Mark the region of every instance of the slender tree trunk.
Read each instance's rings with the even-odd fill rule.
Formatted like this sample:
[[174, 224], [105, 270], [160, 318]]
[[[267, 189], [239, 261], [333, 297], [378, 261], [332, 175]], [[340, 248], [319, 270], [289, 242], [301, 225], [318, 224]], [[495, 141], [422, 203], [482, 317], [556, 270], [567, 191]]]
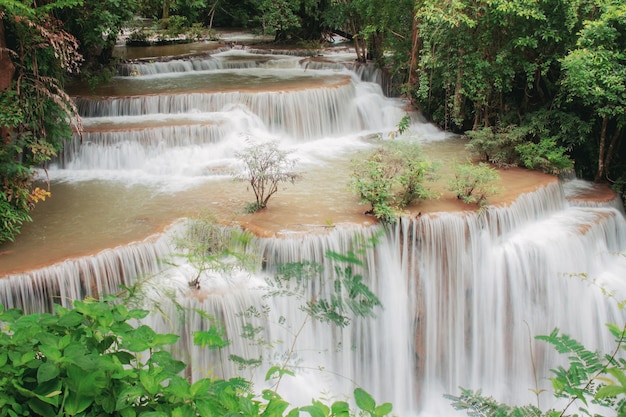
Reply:
[[622, 133], [622, 129], [621, 127], [617, 127], [614, 132], [611, 138], [611, 140], [604, 159], [604, 171], [608, 171], [615, 147], [617, 140], [621, 135]]
[[209, 16], [209, 22], [208, 27], [210, 31], [212, 28], [214, 18], [217, 6], [219, 2], [219, 0], [216, 0], [212, 6], [208, 14]]
[[162, 11], [162, 19], [167, 19], [169, 18], [170, 6], [170, 1], [172, 0], [164, 0]]
[[358, 25], [353, 18], [350, 20], [354, 43], [357, 56], [357, 61], [364, 63], [366, 62], [366, 48], [364, 39], [359, 35], [357, 29]]
[[602, 123], [600, 138], [600, 141], [598, 155], [598, 166], [597, 171], [595, 177], [595, 181], [598, 182], [604, 177], [605, 167], [605, 156], [606, 138], [608, 122], [608, 117], [604, 116]]
[[[2, 20], [2, 16], [0, 16], [0, 91], [9, 91], [12, 83], [15, 72], [15, 67], [10, 57], [6, 42], [4, 25]], [[0, 137], [3, 143], [7, 144], [11, 142], [11, 129], [7, 126], [0, 126]]]
[[477, 130], [478, 129], [480, 125], [480, 121], [481, 107], [479, 103], [475, 101], [474, 106], [474, 112], [475, 118], [474, 116], [473, 130]]
[[453, 113], [452, 111], [453, 122], [456, 124], [458, 120], [460, 120], [462, 116], [462, 105], [463, 101], [462, 88], [462, 81], [464, 74], [462, 63], [463, 63], [464, 49], [459, 49], [458, 53], [457, 62], [457, 75], [455, 85], [453, 104]]
[[420, 79], [420, 75], [418, 71], [418, 62], [419, 56], [421, 49], [422, 44], [421, 39], [419, 32], [419, 27], [415, 10], [413, 11], [412, 32], [412, 44], [411, 55], [408, 78], [408, 84], [409, 90], [413, 90], [417, 86], [419, 85]]

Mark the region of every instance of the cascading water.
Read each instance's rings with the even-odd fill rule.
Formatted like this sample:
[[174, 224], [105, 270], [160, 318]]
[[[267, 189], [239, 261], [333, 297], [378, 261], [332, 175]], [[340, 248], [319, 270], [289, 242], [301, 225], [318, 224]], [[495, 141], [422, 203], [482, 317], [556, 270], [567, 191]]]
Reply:
[[[612, 340], [602, 326], [606, 322], [624, 323], [615, 301], [626, 298], [626, 223], [623, 212], [610, 203], [585, 204], [569, 197], [572, 187], [555, 182], [522, 195], [508, 206], [490, 207], [480, 213], [426, 213], [404, 217], [395, 227], [319, 224], [315, 233], [295, 233], [284, 227], [281, 237], [255, 238], [248, 249], [258, 262], [253, 270], [236, 270], [228, 274], [205, 272], [196, 287], [188, 285], [198, 271], [176, 254], [175, 243], [185, 224], [176, 225], [158, 237], [13, 275], [0, 279], [0, 304], [32, 311], [50, 310], [52, 303], [112, 293], [145, 280], [139, 288], [147, 307], [158, 305], [159, 311], [147, 319], [158, 331], [182, 334], [176, 353], [190, 365], [188, 375], [192, 378], [214, 375], [226, 377], [240, 374], [255, 381], [260, 391], [268, 367], [283, 362], [292, 342], [297, 338], [290, 364], [297, 366], [296, 377], [285, 377], [278, 391], [294, 402], [309, 402], [311, 398], [329, 394], [339, 400], [359, 383], [380, 402], [392, 401], [396, 415], [451, 415], [455, 413], [441, 395], [458, 393], [458, 386], [479, 389], [504, 401], [519, 403], [535, 402], [529, 389], [546, 388], [550, 369], [560, 360], [549, 348], [531, 338], [558, 327], [593, 349], [610, 351]], [[132, 97], [82, 98], [77, 101], [85, 116], [86, 135], [68, 145], [50, 172], [53, 181], [75, 183], [123, 182], [130, 187], [147, 187], [155, 193], [172, 193], [176, 205], [189, 201], [182, 192], [202, 184], [223, 181], [237, 165], [233, 154], [250, 140], [277, 138], [301, 160], [305, 172], [312, 167], [336, 171], [335, 161], [373, 145], [367, 136], [392, 132], [403, 113], [403, 102], [384, 98], [379, 87], [331, 63], [303, 62], [296, 56], [252, 56], [242, 51], [227, 51], [194, 62], [146, 63], [124, 70]], [[325, 252], [349, 253], [371, 238], [378, 244], [363, 251], [360, 272], [383, 304], [374, 317], [354, 318], [344, 330], [310, 320], [295, 337], [306, 317], [298, 306], [320, 290], [318, 281], [311, 281], [302, 299], [263, 296], [278, 265], [309, 260], [324, 265], [323, 278], [330, 279], [334, 265]], [[192, 345], [193, 331], [208, 329], [210, 316], [223, 325], [231, 345], [212, 352]], [[263, 360], [261, 369], [240, 371], [228, 355]], [[416, 121], [412, 131], [426, 132], [416, 140], [439, 140], [446, 136]], [[268, 77], [271, 87], [252, 86], [245, 92], [234, 91], [245, 77], [260, 83]], [[200, 93], [192, 93], [189, 84], [215, 76], [219, 86], [203, 85]], [[245, 324], [258, 331], [252, 341], [241, 336]], [[160, 88], [169, 83], [167, 94], [148, 93], [140, 88]], [[214, 192], [211, 200], [221, 204], [230, 197]], [[533, 359], [540, 379], [540, 387], [534, 386]], [[614, 300], [603, 294], [603, 290], [615, 291]], [[224, 68], [237, 68], [232, 77]]]

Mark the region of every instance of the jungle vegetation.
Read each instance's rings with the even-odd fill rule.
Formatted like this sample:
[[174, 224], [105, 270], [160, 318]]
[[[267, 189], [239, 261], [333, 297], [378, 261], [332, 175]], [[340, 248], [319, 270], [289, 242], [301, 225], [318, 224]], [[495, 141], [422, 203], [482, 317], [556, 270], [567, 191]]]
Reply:
[[559, 173], [573, 169], [579, 177], [609, 183], [621, 194], [626, 188], [625, 128], [626, 120], [626, 4], [620, 0], [461, 0], [457, 1], [413, 0], [193, 0], [142, 0], [98, 2], [94, 0], [1, 0], [0, 5], [0, 187], [0, 242], [14, 239], [35, 204], [50, 194], [47, 187], [33, 184], [33, 170], [46, 165], [74, 130], [81, 130], [71, 99], [62, 90], [66, 79], [81, 72], [92, 77], [101, 76], [114, 61], [112, 50], [121, 28], [137, 16], [158, 20], [163, 27], [243, 27], [273, 34], [275, 41], [321, 46], [338, 33], [353, 41], [358, 62], [372, 62], [385, 70], [394, 84], [425, 116], [443, 128], [479, 139], [480, 158], [494, 164], [517, 165]]

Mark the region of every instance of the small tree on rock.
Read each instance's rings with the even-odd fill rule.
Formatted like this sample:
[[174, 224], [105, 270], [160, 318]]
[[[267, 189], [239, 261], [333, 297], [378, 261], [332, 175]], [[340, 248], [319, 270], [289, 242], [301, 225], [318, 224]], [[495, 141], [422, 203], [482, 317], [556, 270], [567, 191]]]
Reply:
[[454, 177], [448, 184], [448, 189], [456, 194], [457, 198], [468, 204], [477, 204], [480, 208], [488, 204], [487, 196], [498, 194], [501, 190], [495, 184], [500, 178], [496, 170], [485, 163], [474, 164], [469, 162], [455, 166]]
[[235, 175], [236, 180], [249, 183], [255, 195], [256, 201], [246, 205], [246, 212], [252, 213], [265, 208], [271, 196], [277, 192], [279, 183], [288, 182], [293, 183], [301, 177], [293, 169], [298, 161], [288, 157], [291, 152], [279, 149], [277, 141], [271, 141], [260, 143], [252, 144], [240, 152], [236, 152], [235, 156], [244, 163], [244, 170]]

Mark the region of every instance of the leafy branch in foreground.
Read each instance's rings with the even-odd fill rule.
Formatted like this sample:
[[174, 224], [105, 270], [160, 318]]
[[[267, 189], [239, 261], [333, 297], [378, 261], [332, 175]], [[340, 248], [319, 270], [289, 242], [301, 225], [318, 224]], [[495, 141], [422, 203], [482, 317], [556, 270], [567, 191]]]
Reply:
[[0, 392], [0, 416], [60, 416], [96, 417], [104, 415], [118, 417], [196, 416], [205, 417], [232, 415], [251, 417], [295, 417], [306, 411], [311, 417], [346, 417], [366, 412], [372, 417], [382, 417], [391, 412], [391, 404], [377, 405], [366, 391], [358, 389], [354, 391], [356, 403], [360, 410], [352, 410], [346, 402], [338, 401], [328, 405], [314, 400], [311, 405], [293, 408], [274, 391], [266, 390], [259, 396], [252, 392], [250, 382], [238, 377], [226, 380], [205, 378], [191, 381], [181, 376], [187, 365], [173, 357], [168, 349], [180, 336], [173, 334], [161, 334], [144, 325], [133, 326], [129, 323], [147, 317], [148, 311], [136, 309], [128, 310], [125, 306], [109, 301], [75, 301], [73, 310], [56, 305], [55, 314], [46, 313], [25, 315], [19, 310], [5, 310], [0, 304], [0, 380], [3, 388]]
[[293, 371], [289, 369], [289, 364], [294, 355], [297, 339], [311, 319], [343, 328], [351, 323], [352, 317], [366, 317], [374, 315], [374, 309], [381, 306], [381, 302], [363, 281], [363, 275], [357, 270], [366, 266], [360, 256], [367, 246], [375, 243], [376, 237], [370, 241], [357, 242], [358, 247], [356, 251], [350, 251], [345, 254], [341, 254], [331, 251], [326, 251], [326, 257], [335, 262], [333, 273], [326, 273], [322, 265], [312, 262], [304, 262], [290, 263], [280, 266], [276, 274], [267, 280], [269, 287], [266, 297], [281, 296], [288, 296], [304, 301], [300, 307], [305, 314], [304, 319], [295, 332], [291, 344], [280, 365], [272, 366], [266, 374], [265, 380], [276, 378], [275, 390], [277, 389], [284, 375], [294, 375]]
[[484, 397], [480, 390], [474, 391], [461, 388], [461, 396], [445, 395], [455, 409], [466, 411], [469, 416], [539, 416], [558, 417], [568, 415], [568, 411], [573, 404], [578, 403], [578, 411], [585, 415], [598, 415], [591, 407], [601, 408], [607, 412], [621, 416], [626, 415], [626, 360], [617, 356], [620, 351], [625, 350], [626, 326], [622, 328], [610, 323], [607, 327], [615, 339], [616, 346], [612, 353], [603, 355], [589, 350], [579, 342], [556, 329], [548, 335], [535, 337], [552, 345], [559, 353], [568, 355], [569, 363], [567, 367], [560, 366], [551, 370], [554, 375], [551, 379], [554, 390], [553, 396], [558, 399], [563, 399], [567, 402], [562, 409], [552, 409], [544, 411], [533, 405], [511, 406], [499, 402], [491, 397]]

